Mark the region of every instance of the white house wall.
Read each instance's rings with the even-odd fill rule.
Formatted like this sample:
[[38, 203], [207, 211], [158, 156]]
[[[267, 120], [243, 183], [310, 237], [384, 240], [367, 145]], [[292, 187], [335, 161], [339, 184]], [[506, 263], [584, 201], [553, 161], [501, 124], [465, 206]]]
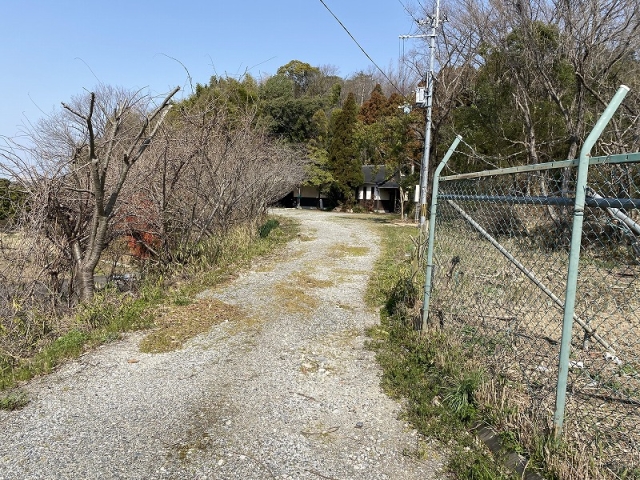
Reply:
[[357, 200], [379, 200], [384, 201], [393, 199], [389, 189], [376, 189], [375, 187], [368, 186], [364, 187], [358, 187], [357, 192]]

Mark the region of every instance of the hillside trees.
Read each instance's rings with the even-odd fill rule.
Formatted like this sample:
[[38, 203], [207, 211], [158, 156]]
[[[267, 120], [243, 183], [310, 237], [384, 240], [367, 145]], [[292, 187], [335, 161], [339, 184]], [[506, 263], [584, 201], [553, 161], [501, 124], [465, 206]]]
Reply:
[[294, 89], [294, 96], [297, 98], [306, 95], [313, 96], [323, 93], [317, 88], [311, 89], [319, 85], [318, 79], [322, 76], [320, 69], [309, 64], [298, 60], [293, 60], [288, 63], [277, 70], [277, 74], [292, 81]]
[[[345, 80], [335, 75], [335, 68], [328, 66], [314, 67], [298, 60], [293, 60], [278, 69], [277, 74], [269, 77], [259, 83], [255, 124], [266, 128], [269, 135], [303, 148], [310, 162], [307, 166], [307, 177], [303, 184], [317, 187], [321, 193], [328, 191], [331, 185], [338, 201], [353, 201], [352, 190], [360, 184], [362, 164], [373, 163], [390, 165], [394, 171], [399, 165], [414, 162], [416, 134], [415, 121], [419, 116], [414, 115], [404, 118], [398, 107], [406, 103], [405, 99], [396, 93], [387, 98], [384, 93], [384, 88], [375, 80], [381, 77], [372, 73], [360, 72]], [[359, 116], [349, 115], [347, 130], [335, 127], [345, 121], [345, 112], [357, 111], [359, 103], [363, 103], [363, 113]], [[348, 152], [345, 156], [336, 151]]]
[[315, 136], [313, 118], [317, 112], [324, 111], [326, 115], [330, 115], [330, 111], [338, 105], [341, 90], [342, 80], [333, 74], [331, 67], [316, 68], [298, 60], [294, 60], [279, 68], [277, 74], [266, 79], [260, 87], [260, 99], [259, 122], [267, 127], [270, 134], [283, 139], [291, 143], [304, 144], [308, 143]]
[[245, 74], [240, 78], [212, 76], [208, 85], [197, 84], [195, 92], [181, 102], [182, 107], [193, 107], [199, 105], [210, 105], [212, 104], [223, 105], [229, 122], [233, 122], [237, 117], [242, 116], [243, 112], [248, 108], [253, 108], [258, 104], [260, 95], [258, 82], [249, 74]]
[[360, 106], [367, 100], [377, 84], [381, 84], [380, 74], [372, 68], [366, 71], [360, 71], [351, 75], [345, 80], [342, 92], [343, 101], [346, 101], [346, 99], [349, 94], [353, 94], [357, 105]]
[[421, 146], [416, 144], [417, 137], [415, 132], [423, 130], [424, 124], [420, 110], [416, 110], [406, 115], [401, 108], [407, 101], [396, 93], [387, 98], [379, 83], [374, 88], [369, 98], [360, 108], [358, 116], [358, 122], [355, 132], [355, 140], [361, 156], [362, 164], [385, 165], [391, 170], [396, 170], [403, 167], [410, 167], [414, 159], [419, 159]]
[[466, 56], [474, 69], [462, 98], [461, 111], [455, 112], [455, 123], [468, 139], [482, 131], [490, 153], [510, 158], [509, 163], [535, 163], [553, 158], [575, 158], [581, 145], [596, 117], [621, 83], [632, 86], [632, 94], [628, 96], [619, 116], [613, 120], [608, 140], [599, 144], [609, 152], [622, 149], [637, 150], [638, 106], [637, 81], [640, 19], [633, 2], [625, 0], [591, 0], [581, 1], [529, 0], [513, 4], [496, 1], [461, 0], [452, 2], [446, 31], [455, 32], [446, 39]]

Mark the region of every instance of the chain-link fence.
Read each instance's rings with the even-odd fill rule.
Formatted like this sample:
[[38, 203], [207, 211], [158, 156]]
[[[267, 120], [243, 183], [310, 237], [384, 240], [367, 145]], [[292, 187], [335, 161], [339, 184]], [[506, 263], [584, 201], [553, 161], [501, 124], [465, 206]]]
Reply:
[[[577, 162], [568, 161], [440, 178], [436, 220], [429, 321], [462, 338], [504, 388], [512, 389], [511, 403], [531, 424], [532, 430], [552, 431], [555, 403], [572, 223]], [[619, 476], [640, 466], [640, 154], [591, 159], [589, 174], [571, 346], [563, 437], [585, 461], [592, 461]]]

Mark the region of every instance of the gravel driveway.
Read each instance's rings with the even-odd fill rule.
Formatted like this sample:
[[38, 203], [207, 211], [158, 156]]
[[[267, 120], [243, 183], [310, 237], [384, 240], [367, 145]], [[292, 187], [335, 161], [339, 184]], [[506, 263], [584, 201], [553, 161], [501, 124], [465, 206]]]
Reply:
[[32, 381], [27, 387], [34, 400], [21, 411], [0, 412], [0, 479], [423, 479], [442, 478], [441, 467], [444, 460], [436, 451], [430, 451], [407, 424], [397, 418], [400, 406], [384, 394], [379, 387], [380, 372], [373, 354], [364, 348], [366, 327], [378, 322], [378, 314], [364, 307], [363, 294], [380, 245], [373, 223], [348, 215], [283, 209], [277, 212], [300, 220], [303, 231], [277, 259], [263, 259], [227, 286], [199, 294], [202, 301], [212, 298], [240, 307], [247, 320], [223, 322], [187, 344], [182, 350], [164, 354], [142, 354], [137, 347], [144, 334], [136, 334], [85, 355], [51, 375]]

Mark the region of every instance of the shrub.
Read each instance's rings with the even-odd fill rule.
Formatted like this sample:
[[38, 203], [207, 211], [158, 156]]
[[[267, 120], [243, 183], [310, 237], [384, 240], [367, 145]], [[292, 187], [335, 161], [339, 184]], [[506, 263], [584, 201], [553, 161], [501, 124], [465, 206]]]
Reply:
[[264, 224], [259, 227], [259, 237], [264, 238], [268, 237], [272, 230], [279, 227], [280, 224], [278, 220], [274, 219], [268, 219]]

